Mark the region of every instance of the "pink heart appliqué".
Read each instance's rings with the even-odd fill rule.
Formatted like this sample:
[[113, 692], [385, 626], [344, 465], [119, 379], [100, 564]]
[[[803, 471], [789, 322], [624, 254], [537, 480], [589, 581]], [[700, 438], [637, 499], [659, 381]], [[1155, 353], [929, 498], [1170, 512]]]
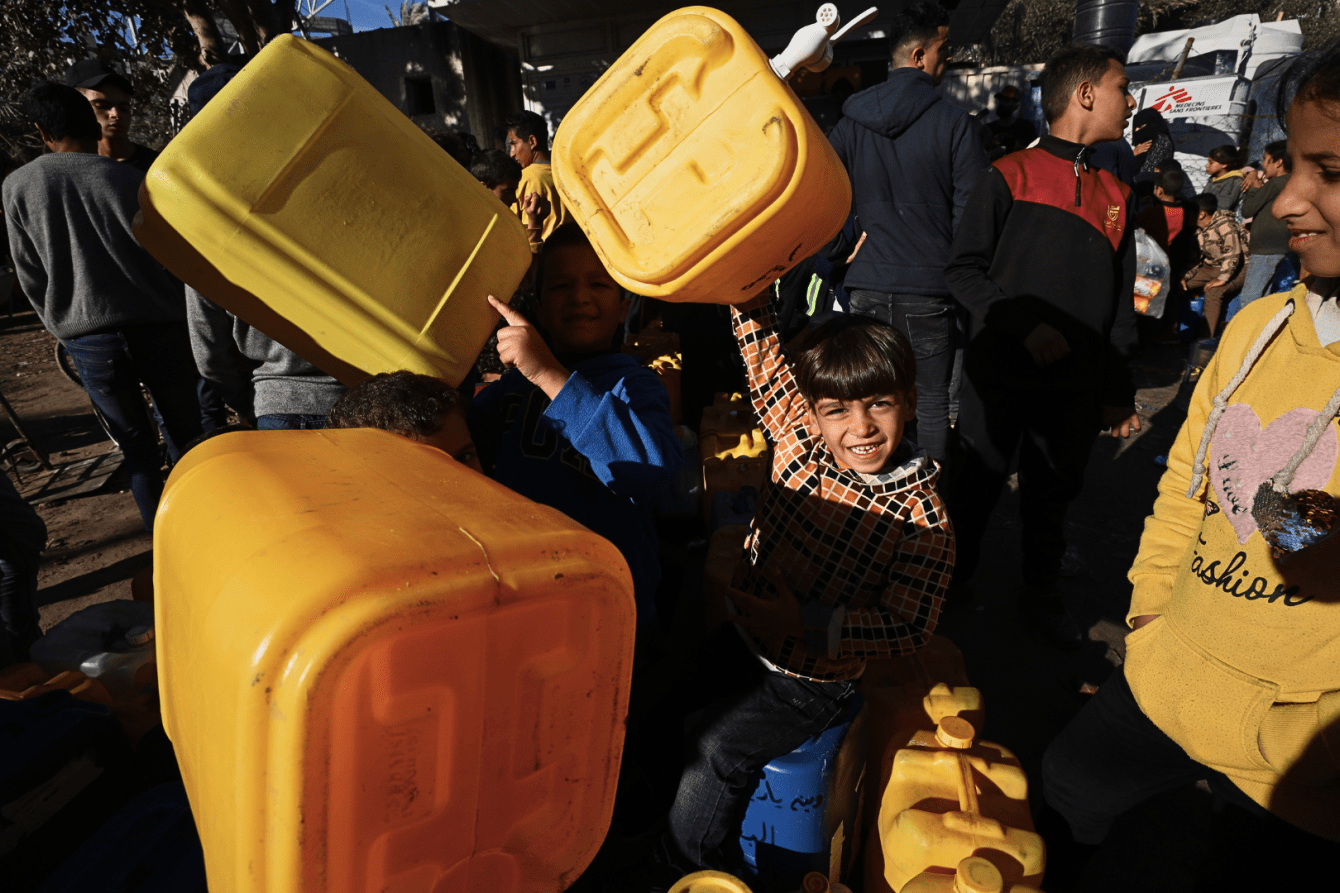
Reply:
[[[1230, 405], [1221, 417], [1213, 436], [1208, 466], [1213, 488], [1237, 535], [1239, 544], [1245, 544], [1257, 527], [1250, 510], [1258, 487], [1285, 466], [1301, 445], [1309, 426], [1319, 416], [1317, 411], [1304, 408], [1295, 409], [1281, 416], [1262, 430], [1258, 416], [1248, 403]], [[1289, 487], [1290, 493], [1305, 489], [1323, 489], [1334, 473], [1340, 442], [1333, 423], [1328, 428], [1309, 457], [1302, 462]]]

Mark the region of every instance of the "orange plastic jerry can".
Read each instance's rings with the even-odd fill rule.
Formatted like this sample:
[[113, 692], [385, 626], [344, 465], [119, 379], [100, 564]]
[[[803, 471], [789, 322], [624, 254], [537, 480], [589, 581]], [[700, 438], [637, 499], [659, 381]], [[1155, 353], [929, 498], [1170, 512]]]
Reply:
[[377, 372], [407, 369], [460, 383], [499, 319], [486, 300], [488, 293], [508, 301], [530, 266], [532, 255], [520, 220], [349, 66], [313, 43], [282, 34], [251, 60], [169, 144], [151, 166], [141, 191], [142, 218], [135, 236], [166, 267], [204, 295], [349, 386]]
[[1034, 829], [1027, 801], [1027, 778], [1014, 755], [1000, 745], [976, 741], [972, 724], [956, 716], [942, 719], [935, 734], [917, 733], [908, 747], [898, 750], [883, 794], [878, 823], [885, 865], [884, 878], [891, 890], [900, 891], [913, 878], [924, 872], [952, 873], [964, 858], [977, 855], [993, 863], [1006, 884], [1038, 885], [1045, 869], [1045, 845]]
[[851, 207], [851, 187], [846, 171], [825, 137], [789, 86], [773, 72], [766, 55], [735, 19], [713, 8], [689, 7], [671, 13], [652, 25], [604, 74], [563, 119], [554, 139], [552, 157], [554, 181], [575, 221], [585, 230], [611, 274], [633, 293], [674, 301], [738, 303], [748, 299], [828, 242], [844, 224]]
[[527, 500], [432, 448], [380, 430], [351, 430], [228, 433], [194, 448], [172, 471], [157, 516], [154, 549], [157, 650], [164, 725], [175, 749], [200, 835], [211, 893], [349, 893], [489, 890], [493, 893], [555, 893], [566, 888], [595, 855], [608, 827], [619, 768], [633, 653], [635, 611], [630, 573], [617, 548], [560, 513]]

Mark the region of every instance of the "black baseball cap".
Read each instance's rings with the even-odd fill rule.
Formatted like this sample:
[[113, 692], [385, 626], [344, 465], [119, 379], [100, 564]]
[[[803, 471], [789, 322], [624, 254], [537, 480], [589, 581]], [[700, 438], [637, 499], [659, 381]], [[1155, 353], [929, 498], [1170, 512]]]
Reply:
[[97, 58], [89, 58], [74, 63], [65, 74], [64, 83], [74, 88], [97, 89], [101, 84], [110, 83], [123, 89], [133, 95], [134, 89], [130, 81]]

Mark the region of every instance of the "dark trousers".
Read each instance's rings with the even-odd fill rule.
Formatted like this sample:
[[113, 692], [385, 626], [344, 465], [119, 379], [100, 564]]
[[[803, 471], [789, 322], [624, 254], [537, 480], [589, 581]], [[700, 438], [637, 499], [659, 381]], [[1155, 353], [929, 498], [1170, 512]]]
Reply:
[[687, 869], [738, 870], [743, 861], [737, 836], [756, 774], [769, 762], [792, 751], [841, 717], [855, 688], [855, 682], [812, 682], [769, 672], [747, 648], [733, 625], [723, 624], [681, 665], [685, 671], [659, 708], [681, 716], [706, 707], [689, 736], [685, 766], [668, 821], [668, 838], [676, 851], [672, 857]]
[[[1300, 878], [1321, 876], [1340, 854], [1340, 846], [1308, 833], [1276, 817], [1242, 793], [1228, 777], [1193, 760], [1140, 711], [1122, 671], [1116, 671], [1060, 733], [1044, 754], [1042, 771], [1045, 800], [1066, 825], [1047, 836], [1049, 882], [1073, 881], [1083, 863], [1077, 864], [1073, 852], [1102, 843], [1119, 815], [1156, 795], [1206, 778], [1216, 799], [1210, 846], [1197, 880], [1197, 890], [1276, 889], [1284, 875]], [[1053, 877], [1054, 867], [1062, 872], [1062, 877]]]
[[852, 314], [878, 319], [897, 328], [911, 343], [916, 366], [917, 411], [915, 431], [910, 434], [933, 458], [943, 463], [947, 458], [950, 434], [950, 405], [955, 353], [956, 305], [949, 297], [881, 293], [858, 289], [851, 292], [850, 305]]
[[958, 424], [958, 449], [948, 487], [950, 513], [955, 529], [957, 549], [955, 577], [966, 584], [974, 573], [988, 522], [1007, 480], [1012, 459], [1017, 449], [1021, 508], [1023, 577], [1026, 585], [1043, 590], [1054, 585], [1065, 549], [1064, 523], [1067, 506], [1078, 496], [1093, 443], [1099, 430], [1100, 410], [1096, 396], [1088, 393], [986, 386], [971, 375], [964, 376]]
[[119, 330], [63, 340], [87, 393], [105, 418], [111, 434], [121, 448], [130, 477], [131, 488], [146, 529], [152, 532], [154, 516], [163, 487], [161, 458], [156, 428], [142, 396], [141, 386], [148, 391], [162, 425], [162, 433], [172, 463], [178, 461], [184, 448], [201, 434], [201, 412], [197, 388], [198, 376], [185, 322], [132, 326]]

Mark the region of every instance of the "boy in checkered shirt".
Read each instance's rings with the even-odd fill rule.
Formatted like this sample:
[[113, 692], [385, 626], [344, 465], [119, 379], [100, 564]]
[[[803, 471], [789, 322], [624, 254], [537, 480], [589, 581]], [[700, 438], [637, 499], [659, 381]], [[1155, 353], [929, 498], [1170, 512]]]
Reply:
[[675, 869], [738, 869], [740, 822], [755, 774], [768, 762], [791, 751], [844, 715], [867, 658], [911, 653], [926, 642], [935, 627], [954, 564], [954, 535], [935, 488], [939, 468], [923, 451], [902, 438], [903, 425], [915, 415], [914, 362], [910, 345], [894, 327], [863, 317], [841, 316], [817, 330], [813, 345], [793, 362], [780, 344], [768, 292], [732, 310], [736, 336], [745, 361], [753, 406], [774, 448], [772, 467], [733, 584], [734, 620], [712, 634], [695, 671], [713, 699], [691, 737], [691, 750], [669, 818], [667, 854]]

